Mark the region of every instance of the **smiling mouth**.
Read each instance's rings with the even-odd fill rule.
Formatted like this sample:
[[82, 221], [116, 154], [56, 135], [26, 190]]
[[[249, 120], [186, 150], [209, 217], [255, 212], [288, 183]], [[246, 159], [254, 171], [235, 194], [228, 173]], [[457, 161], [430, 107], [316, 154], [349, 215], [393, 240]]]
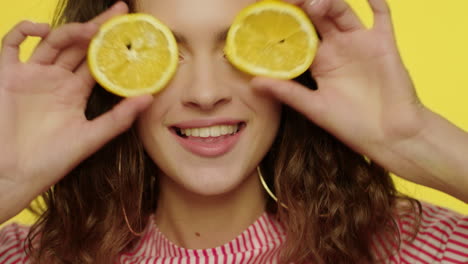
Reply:
[[173, 127], [171, 128], [179, 137], [184, 138], [197, 138], [204, 139], [213, 138], [217, 138], [235, 135], [245, 128], [246, 125], [245, 122], [241, 122], [233, 125], [216, 125], [207, 127], [191, 128], [187, 128], [183, 129], [178, 127]]

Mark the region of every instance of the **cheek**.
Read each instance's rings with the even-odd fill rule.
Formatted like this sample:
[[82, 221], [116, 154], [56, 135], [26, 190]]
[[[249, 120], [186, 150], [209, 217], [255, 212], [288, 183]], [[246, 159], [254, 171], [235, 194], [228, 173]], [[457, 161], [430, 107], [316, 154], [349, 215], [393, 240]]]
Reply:
[[265, 115], [264, 119], [265, 125], [265, 129], [266, 131], [270, 131], [272, 137], [271, 140], [273, 141], [276, 136], [277, 135], [281, 120], [282, 104], [276, 101], [269, 104], [268, 111]]
[[178, 100], [180, 92], [175, 88], [173, 84], [174, 80], [172, 80], [170, 84], [164, 89], [159, 93], [155, 95], [152, 104], [145, 111], [140, 114], [138, 121], [138, 125], [139, 129], [147, 129], [152, 126], [164, 124], [165, 120], [164, 119], [168, 112], [177, 105]]
[[276, 100], [272, 99], [270, 99], [268, 103], [268, 108], [267, 112], [269, 112], [270, 119], [276, 121], [276, 123], [279, 123], [281, 116], [282, 107], [282, 103]]
[[151, 126], [155, 124], [155, 120], [159, 120], [158, 116], [162, 116], [158, 113], [157, 103], [155, 100], [152, 105], [140, 114], [140, 115], [137, 121], [137, 125], [140, 135], [146, 131], [152, 130]]
[[269, 98], [264, 100], [266, 100], [266, 107], [264, 108], [264, 112], [262, 116], [263, 122], [265, 122], [264, 127], [265, 125], [265, 130], [270, 131], [272, 137], [271, 141], [275, 139], [280, 125], [281, 119], [282, 107], [283, 107], [281, 102], [280, 102], [275, 99]]
[[274, 98], [263, 95], [252, 93], [252, 88], [250, 88], [250, 100], [246, 101], [246, 105], [255, 113], [256, 119], [260, 119], [260, 122], [264, 125], [274, 127], [278, 125], [280, 121], [282, 108], [282, 103]]
[[258, 144], [257, 148], [264, 149], [265, 147], [269, 148], [275, 139], [277, 135], [281, 120], [281, 116], [282, 104], [275, 100], [269, 98], [261, 97], [256, 100], [250, 104], [255, 105], [253, 109], [255, 113], [255, 119], [253, 123], [255, 126], [255, 135], [252, 144]]
[[165, 111], [166, 113], [168, 108], [164, 103], [165, 101], [163, 98], [156, 96], [151, 106], [147, 108], [144, 112], [141, 113], [137, 121], [137, 128], [138, 134], [140, 138], [146, 147], [148, 147], [147, 144], [152, 141], [152, 137], [163, 127]]

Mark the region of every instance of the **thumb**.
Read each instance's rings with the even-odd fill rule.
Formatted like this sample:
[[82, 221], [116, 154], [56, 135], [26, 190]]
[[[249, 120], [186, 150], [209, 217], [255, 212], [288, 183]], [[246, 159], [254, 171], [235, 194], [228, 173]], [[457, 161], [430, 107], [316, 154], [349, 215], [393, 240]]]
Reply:
[[254, 89], [260, 92], [268, 94], [280, 101], [288, 105], [304, 115], [310, 120], [317, 123], [320, 123], [320, 119], [324, 110], [325, 102], [320, 97], [320, 91], [314, 91], [301, 84], [291, 80], [281, 80], [264, 77], [256, 77], [252, 79], [251, 84]]
[[89, 148], [90, 153], [94, 153], [96, 151], [113, 138], [129, 129], [139, 114], [144, 110], [152, 103], [153, 99], [152, 95], [145, 95], [143, 96], [127, 98], [118, 104], [111, 110], [89, 122], [86, 131], [83, 135], [82, 141], [87, 143], [86, 144]]

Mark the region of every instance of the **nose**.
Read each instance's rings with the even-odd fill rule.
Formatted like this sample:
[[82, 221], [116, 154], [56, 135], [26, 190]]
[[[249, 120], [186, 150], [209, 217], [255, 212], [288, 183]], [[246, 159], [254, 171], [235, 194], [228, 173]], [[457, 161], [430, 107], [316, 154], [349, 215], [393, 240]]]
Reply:
[[193, 108], [197, 108], [204, 111], [211, 110], [232, 101], [232, 95], [228, 85], [221, 80], [228, 76], [223, 76], [223, 71], [219, 70], [221, 65], [215, 59], [210, 56], [202, 56], [204, 57], [194, 59], [187, 70], [190, 71], [188, 79], [182, 100], [183, 105]]

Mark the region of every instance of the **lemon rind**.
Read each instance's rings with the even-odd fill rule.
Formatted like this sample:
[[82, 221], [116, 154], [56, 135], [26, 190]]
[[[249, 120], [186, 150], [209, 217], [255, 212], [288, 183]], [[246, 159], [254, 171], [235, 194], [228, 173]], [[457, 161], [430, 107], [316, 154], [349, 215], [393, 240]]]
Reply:
[[[91, 74], [100, 85], [105, 89], [110, 92], [123, 97], [132, 97], [147, 94], [154, 94], [160, 92], [170, 81], [176, 72], [178, 64], [178, 46], [175, 38], [170, 29], [157, 19], [151, 15], [138, 13], [134, 13], [116, 17], [111, 19], [102, 25], [100, 30], [90, 43], [87, 58]], [[169, 43], [168, 47], [171, 54], [171, 57], [169, 65], [164, 74], [157, 82], [150, 86], [136, 89], [126, 89], [114, 84], [105, 74], [100, 71], [96, 59], [97, 56], [93, 56], [99, 48], [99, 42], [102, 42], [103, 33], [114, 27], [115, 25], [127, 22], [133, 22], [137, 20], [140, 20], [148, 22], [163, 33]]]
[[[226, 42], [225, 53], [229, 61], [240, 70], [246, 73], [257, 76], [264, 76], [282, 79], [292, 79], [300, 75], [309, 69], [316, 55], [318, 47], [318, 35], [312, 23], [302, 9], [294, 5], [278, 1], [268, 0], [270, 1], [260, 1], [246, 8], [241, 12], [237, 16], [234, 20], [226, 38]], [[294, 69], [286, 71], [277, 71], [257, 66], [235, 54], [234, 43], [236, 32], [239, 28], [246, 17], [256, 13], [262, 12], [264, 10], [276, 10], [294, 15], [292, 17], [299, 17], [298, 21], [299, 21], [304, 31], [310, 38], [311, 44], [311, 48], [306, 57], [305, 62]]]

